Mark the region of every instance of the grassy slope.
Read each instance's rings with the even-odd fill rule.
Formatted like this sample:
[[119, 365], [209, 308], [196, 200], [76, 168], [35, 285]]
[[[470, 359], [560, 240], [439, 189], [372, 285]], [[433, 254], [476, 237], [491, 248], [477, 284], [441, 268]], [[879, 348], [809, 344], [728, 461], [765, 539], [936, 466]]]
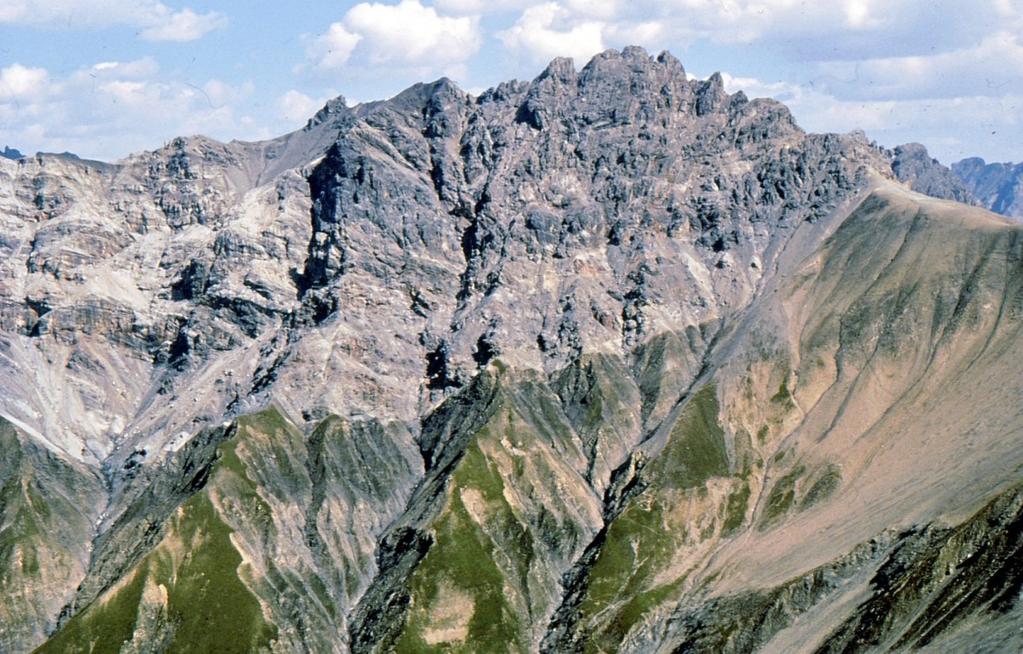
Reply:
[[261, 605], [246, 583], [246, 565], [231, 540], [232, 531], [221, 513], [227, 505], [233, 511], [268, 516], [268, 510], [236, 452], [236, 447], [250, 429], [269, 431], [280, 428], [283, 418], [272, 409], [242, 420], [236, 437], [220, 446], [220, 456], [207, 486], [184, 503], [172, 517], [160, 544], [114, 587], [73, 618], [37, 652], [116, 652], [147, 626], [141, 622], [144, 586], [148, 583], [166, 590], [164, 605], [159, 607], [158, 635], [170, 634], [167, 652], [250, 652], [267, 648], [276, 636], [276, 628], [266, 621]]
[[612, 651], [629, 630], [650, 610], [676, 595], [686, 575], [684, 570], [663, 574], [673, 565], [677, 552], [711, 532], [720, 531], [726, 525], [733, 528], [745, 514], [746, 491], [740, 486], [730, 502], [729, 514], [723, 521], [718, 519], [694, 531], [698, 524], [686, 509], [707, 496], [705, 484], [712, 479], [730, 476], [730, 465], [722, 428], [718, 421], [718, 408], [715, 386], [705, 386], [689, 400], [662, 450], [646, 465], [641, 474], [647, 486], [643, 492], [632, 498], [607, 528], [602, 548], [585, 579], [586, 589], [579, 607], [579, 620], [587, 634], [585, 649], [589, 651]]
[[[586, 461], [554, 394], [534, 382], [507, 383], [498, 400], [499, 408], [485, 425], [472, 435], [447, 482], [444, 505], [428, 527], [435, 541], [406, 583], [411, 606], [394, 648], [399, 652], [531, 652], [560, 596], [558, 577], [586, 542], [598, 519], [596, 498], [583, 479]], [[577, 469], [565, 464], [576, 460]]]

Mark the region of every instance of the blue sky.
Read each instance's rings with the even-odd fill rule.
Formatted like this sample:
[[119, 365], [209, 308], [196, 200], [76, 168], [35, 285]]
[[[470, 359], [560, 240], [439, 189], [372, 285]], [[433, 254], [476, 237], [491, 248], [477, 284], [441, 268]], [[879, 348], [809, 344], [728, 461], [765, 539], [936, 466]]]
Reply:
[[975, 154], [990, 160], [1023, 160], [1023, 0], [552, 0], [380, 0], [376, 2], [307, 1], [302, 3], [212, 0], [0, 0], [0, 141], [27, 152], [69, 150], [86, 157], [113, 160], [139, 150], [156, 148], [174, 136], [201, 133], [221, 139], [261, 139], [298, 128], [328, 98], [343, 94], [351, 102], [390, 97], [413, 82], [447, 76], [474, 93], [509, 78], [532, 79], [553, 56], [572, 56], [579, 67], [598, 50], [638, 43], [653, 53], [668, 49], [681, 59], [690, 75], [702, 77], [721, 70], [731, 91], [743, 89], [751, 96], [773, 96], [789, 104], [801, 126], [812, 131], [847, 131], [858, 128], [887, 146], [919, 140], [945, 163]]

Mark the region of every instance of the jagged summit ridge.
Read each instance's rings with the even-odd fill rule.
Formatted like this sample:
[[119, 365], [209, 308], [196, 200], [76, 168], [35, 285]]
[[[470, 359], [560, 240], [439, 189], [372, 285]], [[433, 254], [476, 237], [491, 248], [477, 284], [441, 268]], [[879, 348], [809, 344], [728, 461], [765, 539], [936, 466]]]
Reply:
[[[769, 262], [764, 257], [773, 237], [803, 220], [818, 218], [866, 178], [866, 160], [882, 171], [886, 164], [865, 144], [846, 137], [805, 135], [780, 103], [725, 94], [719, 80], [690, 81], [677, 59], [632, 48], [600, 54], [578, 72], [566, 61], [555, 61], [531, 83], [505, 83], [474, 99], [446, 80], [411, 88], [388, 101], [348, 108], [341, 99], [328, 104], [303, 130], [270, 142], [221, 144], [205, 139], [183, 139], [111, 167], [49, 157], [5, 168], [4, 327], [34, 369], [53, 370], [50, 384], [24, 383], [13, 369], [5, 413], [76, 457], [103, 459], [117, 447], [153, 450], [200, 423], [277, 397], [294, 415], [355, 411], [385, 413], [409, 423], [495, 355], [531, 367], [555, 367], [584, 351], [627, 352], [656, 330], [708, 323], [747, 301]], [[56, 382], [82, 388], [85, 396], [71, 404], [41, 398], [39, 388]], [[325, 376], [350, 380], [341, 387], [307, 378], [305, 359], [329, 352]], [[66, 367], [73, 348], [80, 358], [96, 347], [88, 365]], [[213, 388], [195, 384], [196, 379], [222, 380]], [[409, 393], [408, 380], [419, 379], [420, 393]]]

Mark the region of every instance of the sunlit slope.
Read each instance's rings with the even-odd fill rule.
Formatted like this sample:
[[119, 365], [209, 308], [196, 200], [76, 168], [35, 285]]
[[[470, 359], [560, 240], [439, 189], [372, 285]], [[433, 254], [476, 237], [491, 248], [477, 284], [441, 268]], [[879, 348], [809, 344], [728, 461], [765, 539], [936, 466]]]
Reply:
[[[641, 488], [610, 516], [610, 523], [577, 566], [566, 600], [545, 644], [549, 651], [650, 651], [751, 651], [761, 649], [843, 651], [924, 645], [958, 629], [979, 628], [1014, 606], [1004, 598], [1019, 581], [1004, 571], [1019, 563], [1019, 502], [1013, 488], [1023, 468], [1023, 435], [1020, 319], [1023, 315], [1023, 230], [987, 213], [887, 187], [870, 194], [816, 250], [768, 286], [745, 320], [734, 323], [723, 337], [712, 369], [678, 408], [683, 418], [671, 429], [661, 429], [641, 447], [635, 485]], [[936, 527], [914, 532], [933, 522], [959, 523], [1004, 491], [999, 504], [952, 533]], [[989, 540], [991, 549], [986, 560], [971, 559]], [[870, 578], [877, 569], [887, 570], [888, 582]], [[717, 449], [710, 446], [716, 433], [725, 439]]]

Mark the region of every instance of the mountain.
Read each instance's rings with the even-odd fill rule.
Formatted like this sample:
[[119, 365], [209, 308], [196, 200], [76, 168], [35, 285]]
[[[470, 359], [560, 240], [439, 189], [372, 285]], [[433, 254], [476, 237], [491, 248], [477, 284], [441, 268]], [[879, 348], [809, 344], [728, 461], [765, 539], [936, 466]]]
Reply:
[[720, 75], [693, 81], [673, 56], [630, 48], [600, 54], [580, 70], [559, 58], [532, 82], [509, 82], [472, 97], [447, 80], [414, 86], [389, 100], [353, 106], [333, 100], [301, 130], [270, 142], [225, 144], [195, 136], [111, 165], [51, 155], [0, 164], [0, 434], [5, 440], [0, 469], [0, 650], [13, 652], [840, 651], [1020, 649], [1021, 443], [1019, 356], [1023, 347], [1023, 226], [947, 198], [969, 199], [915, 146], [889, 152], [858, 135], [806, 134], [781, 103], [725, 93]]
[[908, 182], [913, 189], [929, 196], [953, 200], [967, 204], [983, 206], [974, 196], [972, 187], [951, 170], [929, 155], [925, 147], [917, 142], [894, 147], [892, 159], [892, 170], [899, 181]]
[[967, 186], [973, 195], [980, 199], [983, 206], [995, 212], [1018, 219], [1023, 219], [1023, 164], [1001, 163], [987, 164], [982, 158], [968, 158], [953, 164], [953, 171]]
[[19, 151], [8, 146], [5, 146], [3, 150], [0, 153], [0, 157], [14, 160], [18, 160], [24, 158], [24, 155]]

